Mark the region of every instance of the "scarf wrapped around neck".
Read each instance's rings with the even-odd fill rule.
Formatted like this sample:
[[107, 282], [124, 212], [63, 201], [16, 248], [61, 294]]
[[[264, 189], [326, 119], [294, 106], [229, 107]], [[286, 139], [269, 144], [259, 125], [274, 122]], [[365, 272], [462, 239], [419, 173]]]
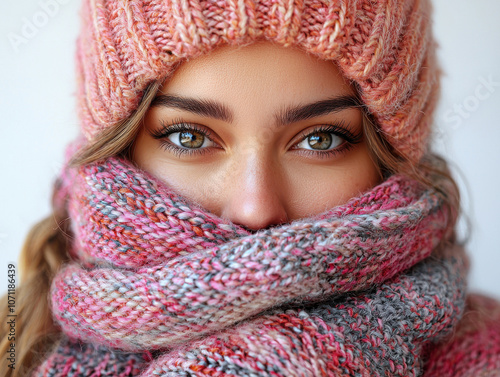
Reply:
[[65, 169], [60, 180], [72, 226], [73, 242], [70, 254], [72, 260], [53, 279], [50, 296], [53, 314], [65, 337], [32, 376], [418, 376], [423, 374], [424, 357], [429, 347], [452, 332], [463, 314], [468, 263], [463, 248], [450, 242], [455, 219], [436, 192], [403, 175], [394, 175], [379, 185], [344, 204], [317, 215], [252, 233], [191, 203], [161, 182], [124, 159], [115, 157], [74, 169]]

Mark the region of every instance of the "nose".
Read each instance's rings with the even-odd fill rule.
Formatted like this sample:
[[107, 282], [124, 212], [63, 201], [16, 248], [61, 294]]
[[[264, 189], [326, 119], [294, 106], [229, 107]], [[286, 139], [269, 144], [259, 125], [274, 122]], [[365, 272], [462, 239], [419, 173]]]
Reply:
[[232, 181], [225, 187], [231, 187], [226, 192], [227, 196], [223, 207], [222, 216], [250, 231], [256, 231], [278, 225], [289, 221], [283, 199], [285, 195], [285, 186], [278, 166], [268, 158], [251, 153], [237, 159], [232, 166], [232, 173], [227, 175], [227, 179]]

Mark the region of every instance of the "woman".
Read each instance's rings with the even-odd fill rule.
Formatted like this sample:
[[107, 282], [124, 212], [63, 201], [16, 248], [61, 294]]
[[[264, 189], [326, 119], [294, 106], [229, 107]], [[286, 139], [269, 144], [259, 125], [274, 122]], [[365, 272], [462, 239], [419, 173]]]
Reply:
[[[82, 32], [78, 42], [79, 106], [83, 137], [68, 148], [68, 162], [54, 190], [54, 217], [40, 224], [30, 236], [23, 253], [26, 279], [21, 291], [17, 370], [6, 368], [5, 375], [61, 376], [78, 375], [161, 376], [236, 375], [320, 376], [325, 375], [455, 376], [500, 374], [500, 304], [478, 294], [465, 296], [467, 259], [453, 232], [458, 210], [458, 193], [444, 163], [428, 149], [430, 126], [440, 84], [427, 2], [257, 2], [253, 1], [159, 2], [84, 1]], [[10, 352], [6, 340], [1, 349]]]

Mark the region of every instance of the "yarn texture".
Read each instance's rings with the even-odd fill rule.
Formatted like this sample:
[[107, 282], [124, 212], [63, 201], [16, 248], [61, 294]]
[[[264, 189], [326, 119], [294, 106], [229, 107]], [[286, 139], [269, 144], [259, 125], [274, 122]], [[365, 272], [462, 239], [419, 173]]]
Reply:
[[208, 53], [221, 45], [242, 46], [261, 40], [268, 40], [286, 47], [299, 48], [321, 59], [329, 60], [336, 64], [343, 75], [355, 85], [362, 100], [389, 142], [402, 154], [417, 162], [427, 150], [427, 143], [440, 86], [439, 80], [440, 70], [436, 60], [436, 43], [432, 37], [431, 5], [429, 0], [348, 0], [213, 0], [209, 1], [195, 0], [83, 0], [81, 30], [77, 45], [78, 109], [84, 134], [90, 139], [128, 117], [137, 107], [148, 84], [156, 80], [168, 79], [180, 62]]
[[[111, 376], [130, 377], [210, 376], [225, 377], [418, 377], [500, 377], [500, 303], [488, 297], [467, 292], [468, 256], [453, 235], [457, 214], [446, 206], [440, 194], [403, 175], [394, 175], [364, 193], [318, 215], [251, 232], [200, 207], [127, 160], [116, 156], [75, 168], [65, 165], [56, 185], [57, 208], [66, 208], [71, 226], [70, 261], [53, 277], [49, 299], [54, 320], [60, 326], [62, 338], [32, 372], [29, 377]], [[436, 43], [432, 35], [431, 0], [82, 0], [80, 34], [76, 47], [78, 112], [85, 142], [93, 141], [134, 113], [150, 83], [167, 80], [181, 63], [209, 53], [220, 46], [242, 46], [263, 40], [298, 49], [337, 65], [343, 76], [354, 86], [365, 110], [393, 149], [414, 164], [429, 155], [429, 136], [439, 93], [441, 71], [436, 59]], [[68, 158], [76, 151], [68, 148]]]
[[[422, 376], [429, 358], [430, 347], [437, 347], [460, 326], [467, 298], [465, 292], [468, 261], [463, 249], [457, 244], [440, 247], [440, 241], [449, 237], [454, 221], [435, 192], [404, 176], [394, 176], [360, 196], [316, 216], [252, 233], [191, 203], [145, 172], [123, 159], [115, 157], [76, 169], [66, 169], [61, 178], [61, 200], [66, 201], [73, 227], [74, 239], [71, 263], [64, 267], [53, 280], [51, 291], [52, 311], [65, 336], [56, 350], [38, 367], [33, 376], [81, 376], [102, 375], [137, 376]], [[442, 351], [446, 360], [464, 351], [459, 342]], [[461, 376], [442, 372], [447, 370], [437, 359], [430, 365], [443, 376]], [[467, 366], [475, 365], [482, 371], [500, 371], [473, 360]]]

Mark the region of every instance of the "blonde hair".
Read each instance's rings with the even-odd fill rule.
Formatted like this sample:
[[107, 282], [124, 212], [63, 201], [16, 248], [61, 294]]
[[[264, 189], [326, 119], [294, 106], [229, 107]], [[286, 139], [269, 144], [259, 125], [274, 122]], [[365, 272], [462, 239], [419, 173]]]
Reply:
[[[35, 225], [28, 235], [20, 254], [19, 265], [23, 279], [16, 291], [17, 322], [16, 327], [16, 370], [9, 369], [6, 357], [10, 344], [7, 335], [9, 329], [7, 323], [3, 320], [0, 330], [0, 354], [4, 355], [0, 363], [0, 377], [15, 377], [28, 375], [39, 364], [43, 361], [56, 345], [61, 335], [56, 324], [52, 320], [48, 296], [51, 282], [55, 274], [68, 259], [66, 251], [71, 237], [68, 217], [64, 209], [53, 204], [53, 214]], [[363, 106], [363, 125], [365, 137], [374, 160], [379, 167], [382, 176], [386, 177], [391, 174], [402, 173], [410, 176], [429, 187], [433, 187], [444, 199], [450, 211], [458, 212], [460, 199], [457, 185], [447, 170], [444, 161], [441, 167], [437, 167], [425, 158], [416, 165], [393, 149], [383, 136], [366, 110]], [[162, 81], [156, 81], [148, 86], [138, 107], [130, 117], [103, 132], [73, 158], [70, 163], [73, 166], [83, 165], [115, 155], [128, 157], [134, 141], [143, 123], [144, 116], [161, 86]], [[0, 316], [7, 319], [7, 299], [5, 295], [0, 302]], [[59, 189], [55, 186], [54, 195]], [[436, 175], [442, 179], [436, 180]]]

